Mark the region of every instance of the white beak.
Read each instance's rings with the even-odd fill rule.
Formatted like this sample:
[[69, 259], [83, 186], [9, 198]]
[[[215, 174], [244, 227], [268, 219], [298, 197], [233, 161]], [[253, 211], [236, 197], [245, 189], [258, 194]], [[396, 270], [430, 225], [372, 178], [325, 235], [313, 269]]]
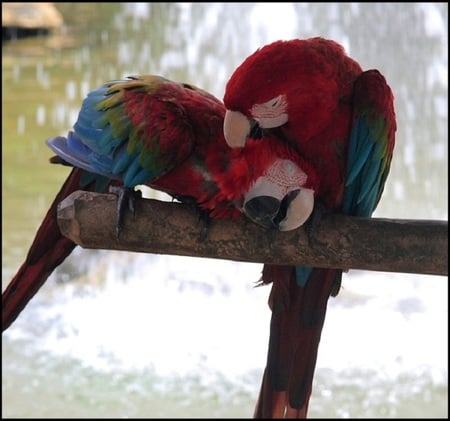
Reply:
[[250, 132], [251, 126], [250, 120], [246, 116], [239, 112], [235, 111], [231, 111], [227, 110], [225, 114], [224, 123], [223, 127], [225, 139], [228, 145], [232, 148], [242, 147], [245, 146], [246, 139]]

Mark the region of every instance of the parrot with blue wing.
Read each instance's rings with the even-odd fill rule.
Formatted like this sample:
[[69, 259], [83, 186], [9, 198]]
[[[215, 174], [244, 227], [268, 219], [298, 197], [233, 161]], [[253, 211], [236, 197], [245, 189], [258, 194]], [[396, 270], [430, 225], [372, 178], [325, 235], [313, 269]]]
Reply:
[[[227, 82], [223, 101], [227, 109], [224, 120], [224, 135], [231, 148], [244, 149], [253, 133], [260, 132], [262, 137], [257, 141], [262, 148], [266, 137], [276, 137], [280, 143], [289, 145], [312, 166], [317, 178], [317, 189], [314, 199], [314, 208], [305, 226], [313, 245], [314, 229], [324, 211], [370, 218], [380, 200], [390, 168], [395, 141], [396, 125], [393, 94], [383, 75], [376, 69], [364, 71], [358, 63], [347, 55], [343, 47], [336, 42], [319, 37], [276, 41], [261, 48], [246, 58], [236, 69]], [[321, 334], [324, 324], [329, 296], [337, 296], [340, 288], [343, 268], [329, 269], [264, 265], [261, 284], [273, 284], [268, 301], [272, 312], [267, 360], [255, 413], [254, 418], [306, 418], [310, 399]], [[265, 224], [268, 228], [277, 229], [276, 224]]]
[[[74, 167], [56, 197], [38, 230], [24, 262], [2, 295], [2, 330], [9, 327], [55, 269], [72, 252], [76, 245], [60, 233], [57, 221], [57, 205], [75, 190], [107, 192], [112, 188], [120, 193], [117, 225], [119, 234], [123, 224], [122, 214], [133, 197], [120, 192], [133, 192], [137, 186], [144, 185], [163, 192], [182, 202], [191, 204], [205, 218], [236, 218], [246, 215], [257, 224], [264, 225], [273, 220], [285, 231], [302, 225], [312, 212], [318, 186], [315, 171], [290, 145], [280, 143], [275, 137], [267, 136], [262, 148], [258, 139], [248, 139], [247, 148], [228, 148], [223, 132], [225, 108], [222, 102], [202, 89], [154, 75], [145, 75], [108, 82], [90, 92], [84, 100], [76, 122], [66, 137], [58, 136], [48, 140], [47, 144], [56, 154], [50, 162]], [[257, 205], [259, 196], [270, 198], [270, 206], [262, 209]]]

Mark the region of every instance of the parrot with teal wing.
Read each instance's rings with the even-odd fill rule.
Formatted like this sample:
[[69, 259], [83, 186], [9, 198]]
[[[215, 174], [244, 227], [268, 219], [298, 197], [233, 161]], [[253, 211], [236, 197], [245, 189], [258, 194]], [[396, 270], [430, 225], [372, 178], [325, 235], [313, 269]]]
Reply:
[[[358, 63], [347, 55], [342, 46], [331, 40], [316, 37], [308, 39], [299, 39], [276, 41], [261, 48], [246, 58], [236, 69], [227, 82], [223, 101], [227, 109], [224, 120], [224, 135], [231, 148], [244, 149], [253, 133], [260, 132], [262, 137], [257, 141], [262, 148], [266, 137], [277, 138], [279, 142], [290, 146], [312, 166], [312, 172], [317, 176], [313, 211], [304, 225], [313, 245], [314, 229], [324, 211], [364, 217], [370, 217], [378, 204], [389, 172], [394, 148], [396, 125], [393, 94], [383, 75], [376, 69], [364, 71]], [[308, 409], [321, 334], [325, 320], [328, 298], [339, 293], [343, 268], [329, 269], [267, 265], [263, 269], [261, 284], [273, 283], [268, 303], [272, 311], [267, 360], [254, 418], [306, 418]], [[277, 229], [276, 224], [265, 224], [268, 228]]]
[[[172, 81], [157, 75], [145, 75], [108, 82], [90, 92], [84, 100], [76, 122], [66, 137], [58, 136], [47, 140], [48, 145], [56, 154], [50, 162], [73, 166], [69, 176], [56, 196], [37, 233], [24, 262], [2, 295], [2, 330], [7, 329], [55, 269], [72, 252], [76, 245], [60, 233], [57, 221], [57, 205], [75, 190], [108, 192], [111, 186], [119, 193], [118, 229], [122, 223], [121, 215], [132, 196], [122, 195], [121, 191], [131, 191], [139, 185], [145, 185], [168, 194], [182, 202], [191, 204], [206, 218], [236, 218], [248, 213], [250, 219], [263, 226], [271, 218], [286, 230], [301, 226], [313, 210], [315, 193], [318, 189], [317, 178], [311, 166], [289, 145], [281, 143], [274, 137], [267, 136], [262, 148], [258, 139], [249, 138], [247, 148], [229, 148], [223, 134], [225, 108], [222, 102], [207, 92], [191, 85]], [[262, 210], [256, 204], [258, 196], [271, 197], [271, 205]]]

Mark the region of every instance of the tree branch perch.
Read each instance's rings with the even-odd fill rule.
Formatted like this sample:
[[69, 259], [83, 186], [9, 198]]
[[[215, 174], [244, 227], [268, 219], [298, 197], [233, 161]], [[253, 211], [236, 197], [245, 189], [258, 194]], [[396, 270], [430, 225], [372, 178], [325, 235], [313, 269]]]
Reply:
[[401, 220], [374, 218], [362, 218], [339, 215], [325, 215], [316, 230], [311, 245], [303, 228], [288, 232], [268, 231], [243, 217], [236, 220], [210, 220], [206, 238], [202, 239], [203, 226], [191, 207], [183, 204], [164, 202], [152, 199], [137, 200], [135, 220], [128, 211], [119, 241], [115, 238], [117, 195], [77, 191], [60, 203], [58, 210], [58, 221], [62, 234], [84, 248], [117, 250], [225, 259], [239, 261], [267, 263], [282, 265], [302, 265], [327, 268], [358, 269], [380, 271], [440, 275], [448, 275], [448, 222], [427, 220]]

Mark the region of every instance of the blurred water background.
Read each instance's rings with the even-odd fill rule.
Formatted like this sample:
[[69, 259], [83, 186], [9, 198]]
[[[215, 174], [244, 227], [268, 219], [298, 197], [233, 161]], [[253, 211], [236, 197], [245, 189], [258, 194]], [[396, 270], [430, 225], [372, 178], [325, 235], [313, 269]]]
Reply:
[[[374, 217], [447, 220], [448, 160], [448, 3], [56, 3], [66, 22], [61, 34], [2, 42], [2, 290], [16, 272], [48, 207], [69, 171], [47, 163], [52, 154], [43, 141], [72, 127], [85, 94], [108, 80], [135, 74], [156, 73], [172, 79], [193, 83], [222, 98], [226, 81], [238, 64], [258, 47], [275, 40], [319, 35], [337, 40], [365, 69], [378, 68], [386, 77], [395, 94], [398, 125], [396, 150], [385, 192]], [[270, 312], [267, 305], [268, 288], [253, 288], [263, 265], [209, 259], [77, 249], [52, 276], [2, 338], [2, 417], [251, 417], [266, 357]], [[447, 277], [375, 272], [351, 271], [343, 278], [343, 290], [330, 304], [322, 337], [309, 417], [400, 418], [448, 417], [448, 284]]]

